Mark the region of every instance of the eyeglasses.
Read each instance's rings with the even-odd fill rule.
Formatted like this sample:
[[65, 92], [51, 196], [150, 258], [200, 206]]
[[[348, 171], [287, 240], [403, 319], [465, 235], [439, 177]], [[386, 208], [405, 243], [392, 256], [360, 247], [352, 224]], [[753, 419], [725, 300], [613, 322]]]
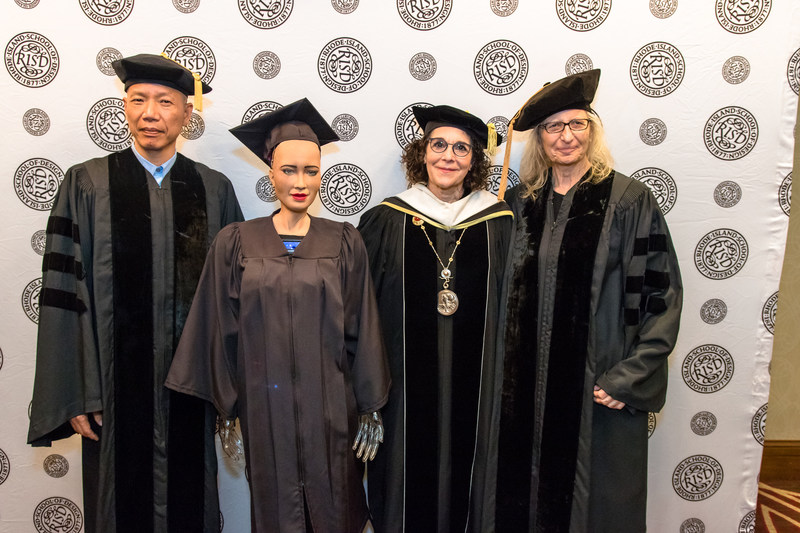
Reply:
[[460, 157], [465, 157], [471, 153], [471, 144], [460, 141], [453, 143], [447, 143], [445, 139], [441, 138], [430, 138], [428, 142], [432, 151], [436, 153], [442, 153], [447, 150], [448, 146], [452, 146], [452, 149], [455, 156]]
[[583, 119], [573, 119], [568, 122], [550, 122], [541, 124], [539, 127], [543, 129], [548, 133], [552, 134], [561, 133], [567, 125], [572, 132], [578, 131], [582, 131], [586, 130], [591, 120], [587, 118]]

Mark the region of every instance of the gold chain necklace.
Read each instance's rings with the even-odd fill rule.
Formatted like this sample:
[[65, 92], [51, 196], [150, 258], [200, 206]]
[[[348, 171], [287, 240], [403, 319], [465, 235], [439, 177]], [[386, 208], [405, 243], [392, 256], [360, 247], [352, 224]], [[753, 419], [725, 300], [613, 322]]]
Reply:
[[458, 298], [455, 292], [449, 289], [450, 280], [454, 277], [449, 267], [453, 261], [457, 249], [466, 230], [466, 226], [462, 231], [458, 238], [446, 266], [442, 261], [431, 240], [427, 233], [424, 222], [420, 217], [412, 217], [412, 223], [421, 228], [442, 269], [439, 277], [443, 280], [443, 290], [439, 291], [437, 301], [437, 309], [439, 313], [445, 316], [449, 316], [455, 313], [458, 308], [459, 304]]

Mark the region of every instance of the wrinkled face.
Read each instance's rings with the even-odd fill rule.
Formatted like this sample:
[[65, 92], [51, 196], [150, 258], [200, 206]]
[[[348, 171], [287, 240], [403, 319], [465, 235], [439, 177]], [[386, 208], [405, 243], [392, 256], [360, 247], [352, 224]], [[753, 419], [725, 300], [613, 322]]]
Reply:
[[190, 120], [193, 107], [187, 100], [186, 96], [179, 91], [162, 85], [146, 83], [141, 83], [130, 86], [123, 101], [126, 117], [136, 148], [149, 159], [159, 159], [163, 156], [170, 157], [174, 153], [176, 141], [182, 129]]
[[320, 166], [321, 156], [320, 148], [313, 141], [299, 140], [288, 140], [281, 143], [274, 149], [272, 163], [269, 176], [282, 209], [286, 209], [299, 214], [305, 214], [319, 192], [321, 180]]
[[[590, 121], [589, 127], [582, 131], [574, 131], [568, 126], [564, 126], [563, 132], [555, 133], [547, 133], [543, 127], [537, 127], [545, 153], [554, 167], [563, 166], [582, 165], [588, 163], [588, 149], [592, 126]], [[570, 109], [553, 114], [543, 121], [541, 126], [548, 123], [568, 122], [574, 119], [589, 119], [587, 111], [576, 109]]]
[[[457, 156], [454, 151], [454, 144], [459, 143], [471, 146], [472, 141], [467, 133], [459, 128], [444, 126], [431, 131], [425, 152], [425, 161], [428, 178], [428, 187], [432, 192], [457, 190], [462, 187], [465, 178], [471, 167], [474, 148], [472, 146], [468, 154], [462, 157]], [[437, 154], [432, 147], [432, 142], [442, 142], [449, 144], [443, 151]]]

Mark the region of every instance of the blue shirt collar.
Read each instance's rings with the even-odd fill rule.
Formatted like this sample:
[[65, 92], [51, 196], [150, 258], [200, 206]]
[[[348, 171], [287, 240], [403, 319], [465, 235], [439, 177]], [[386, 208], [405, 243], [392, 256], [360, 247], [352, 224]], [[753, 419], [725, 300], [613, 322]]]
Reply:
[[160, 187], [164, 178], [175, 162], [177, 157], [177, 150], [175, 153], [170, 159], [161, 165], [155, 165], [148, 160], [137, 151], [133, 143], [131, 147], [135, 156], [143, 166], [154, 178]]

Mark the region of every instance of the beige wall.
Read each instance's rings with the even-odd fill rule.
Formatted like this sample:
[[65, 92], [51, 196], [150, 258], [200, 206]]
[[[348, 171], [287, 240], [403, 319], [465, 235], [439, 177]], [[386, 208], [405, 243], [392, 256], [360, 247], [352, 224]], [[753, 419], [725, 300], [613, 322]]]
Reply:
[[[774, 348], [771, 366], [771, 383], [766, 430], [766, 440], [800, 440], [800, 360], [800, 291], [800, 203], [791, 210], [786, 249], [779, 290], [778, 307], [776, 320]], [[800, 142], [797, 142], [797, 129], [795, 129], [794, 159], [792, 176], [793, 180], [800, 178]], [[800, 123], [800, 105], [798, 111], [798, 123]]]

